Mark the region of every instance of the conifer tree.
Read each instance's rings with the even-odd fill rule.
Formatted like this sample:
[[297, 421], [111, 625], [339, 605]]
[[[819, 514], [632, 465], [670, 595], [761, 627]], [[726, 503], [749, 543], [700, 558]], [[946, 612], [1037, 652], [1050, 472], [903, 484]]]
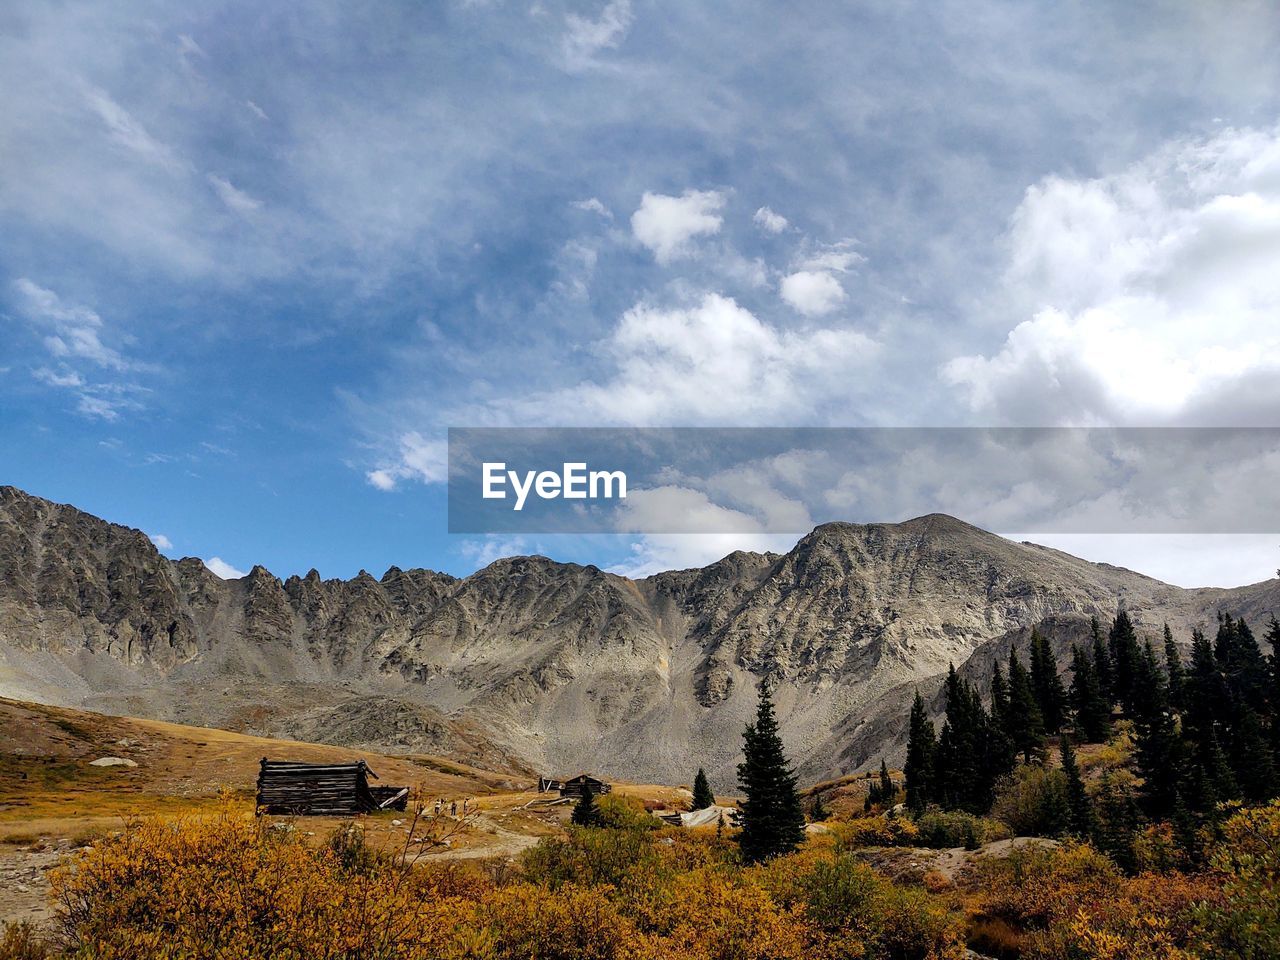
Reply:
[[1090, 840], [1096, 831], [1096, 819], [1080, 773], [1075, 754], [1069, 735], [1064, 734], [1061, 739], [1060, 747], [1062, 767], [1067, 783], [1067, 800], [1069, 811], [1069, 832], [1083, 840]]
[[1168, 687], [1170, 706], [1176, 710], [1182, 710], [1184, 705], [1185, 673], [1179, 652], [1169, 625], [1165, 623], [1164, 628], [1164, 647], [1165, 669]]
[[1242, 704], [1237, 707], [1232, 733], [1230, 752], [1235, 778], [1245, 799], [1255, 802], [1264, 802], [1273, 798], [1276, 790], [1276, 773], [1269, 746], [1257, 714], [1247, 705]]
[[1111, 709], [1104, 696], [1092, 659], [1077, 644], [1072, 651], [1072, 679], [1069, 691], [1069, 698], [1075, 717], [1075, 726], [1080, 736], [1087, 742], [1098, 743], [1106, 741], [1110, 735], [1111, 723]]
[[1272, 652], [1269, 657], [1270, 677], [1269, 694], [1270, 726], [1269, 731], [1274, 763], [1280, 771], [1280, 621], [1273, 615], [1270, 620], [1265, 638], [1271, 646]]
[[880, 802], [887, 806], [892, 806], [896, 801], [897, 788], [889, 774], [885, 761], [882, 759], [879, 775], [879, 792]]
[[1103, 697], [1109, 707], [1115, 700], [1112, 665], [1107, 646], [1104, 642], [1097, 616], [1091, 618], [1091, 636], [1092, 640], [1091, 659]]
[[737, 838], [744, 858], [753, 863], [794, 851], [803, 840], [805, 819], [797, 788], [797, 779], [789, 766], [780, 737], [768, 683], [761, 681], [756, 719], [744, 729], [744, 760], [738, 767], [738, 780], [745, 798], [739, 805], [739, 820], [742, 828]]
[[917, 691], [910, 715], [907, 755], [904, 767], [906, 804], [914, 813], [921, 813], [932, 803], [936, 802], [934, 776], [937, 747], [936, 734], [932, 721], [928, 717], [924, 701]]
[[1011, 650], [1009, 665], [1009, 707], [1008, 724], [1005, 732], [1015, 749], [1027, 763], [1036, 762], [1044, 758], [1044, 725], [1034, 693], [1030, 677], [1018, 658], [1015, 650]]
[[[1152, 682], [1153, 689], [1144, 690], [1140, 715], [1135, 718], [1135, 753], [1138, 770], [1142, 777], [1141, 800], [1146, 813], [1153, 819], [1166, 820], [1172, 815], [1177, 798], [1181, 766], [1181, 750], [1172, 716], [1168, 710], [1163, 685]], [[1148, 663], [1153, 662], [1153, 658], [1143, 655], [1138, 661]]]
[[590, 789], [584, 789], [571, 814], [571, 822], [578, 826], [599, 826], [601, 819], [599, 810], [595, 803], [594, 796]]
[[1125, 871], [1132, 872], [1136, 865], [1134, 841], [1140, 822], [1139, 812], [1131, 792], [1110, 773], [1105, 773], [1101, 780], [1095, 806], [1098, 824], [1095, 836], [1097, 847], [1109, 856]]
[[715, 799], [710, 787], [708, 779], [703, 768], [699, 767], [693, 784], [692, 809], [696, 811], [708, 808], [715, 804]]
[[1131, 710], [1132, 702], [1134, 677], [1140, 653], [1136, 632], [1127, 611], [1121, 607], [1114, 620], [1108, 639], [1108, 649], [1113, 674], [1112, 685], [1113, 696], [1123, 705], [1127, 711]]
[[1003, 729], [1007, 729], [1007, 720], [1009, 708], [1009, 699], [1008, 686], [1000, 662], [997, 660], [993, 662], [991, 685], [991, 699], [992, 703], [991, 714], [993, 721]]
[[1064, 717], [1066, 695], [1057, 670], [1057, 665], [1047, 640], [1038, 630], [1033, 628], [1030, 648], [1031, 680], [1046, 732], [1052, 734], [1060, 730]]

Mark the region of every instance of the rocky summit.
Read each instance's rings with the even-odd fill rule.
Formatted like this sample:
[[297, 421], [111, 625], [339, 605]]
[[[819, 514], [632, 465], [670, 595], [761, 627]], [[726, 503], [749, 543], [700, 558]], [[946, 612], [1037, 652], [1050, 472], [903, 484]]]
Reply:
[[0, 487], [0, 696], [383, 751], [445, 754], [484, 768], [562, 774], [586, 770], [636, 781], [682, 783], [703, 765], [719, 790], [732, 784], [742, 728], [753, 711], [759, 679], [773, 683], [784, 735], [803, 780], [814, 781], [900, 757], [909, 702], [916, 688], [934, 700], [949, 664], [982, 681], [992, 662], [1041, 626], [1063, 662], [1094, 616], [1107, 620], [1122, 602], [1145, 634], [1155, 635], [1167, 621], [1184, 643], [1194, 625], [1212, 623], [1220, 609], [1244, 617], [1260, 631], [1272, 610], [1280, 610], [1280, 580], [1232, 589], [1180, 589], [1130, 571], [999, 537], [947, 516], [931, 515], [896, 524], [824, 524], [783, 555], [736, 552], [702, 569], [665, 572], [639, 581], [538, 556], [501, 559], [463, 579], [419, 568], [327, 581], [314, 572], [281, 580], [260, 566], [240, 580], [223, 581], [196, 559], [169, 560], [142, 533], [8, 487]]

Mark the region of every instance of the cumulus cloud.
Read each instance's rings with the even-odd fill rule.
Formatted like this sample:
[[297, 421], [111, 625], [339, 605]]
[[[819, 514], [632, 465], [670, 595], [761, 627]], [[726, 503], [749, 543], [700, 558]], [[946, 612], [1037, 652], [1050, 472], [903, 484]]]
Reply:
[[599, 52], [618, 47], [634, 20], [630, 0], [610, 0], [601, 10], [597, 18], [593, 19], [572, 14], [566, 16], [566, 30], [562, 42], [562, 48], [566, 64], [572, 68], [580, 68], [591, 64]]
[[215, 556], [203, 561], [206, 568], [216, 576], [224, 580], [232, 580], [241, 579], [247, 576], [247, 572], [240, 570], [218, 557]]
[[612, 375], [534, 399], [533, 408], [547, 422], [586, 418], [599, 422], [646, 425], [775, 422], [811, 415], [814, 406], [831, 393], [832, 385], [866, 362], [876, 344], [863, 334], [849, 330], [827, 329], [791, 331], [771, 326], [727, 296], [708, 294], [693, 306], [666, 308], [640, 304], [628, 310], [599, 350], [613, 362]]
[[961, 389], [973, 410], [1009, 421], [1039, 422], [1202, 423], [1269, 423], [1280, 414], [1280, 224], [1280, 130], [1229, 130], [1205, 141], [1173, 143], [1119, 173], [1092, 180], [1050, 178], [1029, 189], [1012, 219], [1006, 285], [1028, 317], [1015, 325], [995, 353], [955, 358], [943, 367], [943, 378]]
[[680, 197], [647, 192], [643, 195], [641, 205], [632, 215], [631, 222], [633, 234], [640, 243], [652, 252], [658, 263], [666, 264], [691, 254], [693, 238], [719, 233], [723, 221], [718, 213], [725, 201], [724, 195], [716, 191], [687, 190]]
[[783, 300], [804, 315], [811, 316], [823, 315], [832, 312], [846, 299], [846, 294], [838, 279], [831, 274], [823, 271], [801, 270], [786, 276], [780, 282], [779, 291]]
[[171, 540], [165, 535], [161, 533], [148, 535], [150, 540], [159, 550], [172, 550], [174, 545]]
[[778, 234], [785, 230], [789, 224], [788, 219], [765, 206], [758, 208], [753, 217], [753, 222], [762, 230], [771, 234]]
[[447, 479], [448, 448], [445, 439], [429, 439], [414, 430], [399, 436], [397, 456], [394, 460], [366, 473], [366, 479], [374, 487], [383, 491], [392, 491], [403, 481], [411, 479], [426, 483], [444, 483]]

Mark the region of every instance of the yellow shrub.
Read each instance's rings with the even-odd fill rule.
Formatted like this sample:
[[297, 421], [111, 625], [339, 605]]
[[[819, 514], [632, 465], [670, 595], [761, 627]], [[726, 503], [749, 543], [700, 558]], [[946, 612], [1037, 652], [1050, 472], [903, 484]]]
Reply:
[[104, 841], [55, 873], [52, 879], [64, 936], [70, 946], [101, 960], [148, 958], [272, 958], [276, 960], [317, 957], [440, 957], [450, 955], [456, 930], [487, 886], [483, 880], [451, 872], [413, 869], [388, 857], [361, 857], [353, 870], [332, 847], [310, 848], [289, 829], [277, 829], [260, 820], [224, 811], [219, 817], [168, 822], [154, 820], [131, 824], [121, 835]]
[[882, 846], [914, 846], [919, 836], [919, 831], [913, 822], [904, 818], [889, 818], [874, 816], [839, 822], [829, 822], [828, 826], [836, 838], [838, 845], [847, 848]]

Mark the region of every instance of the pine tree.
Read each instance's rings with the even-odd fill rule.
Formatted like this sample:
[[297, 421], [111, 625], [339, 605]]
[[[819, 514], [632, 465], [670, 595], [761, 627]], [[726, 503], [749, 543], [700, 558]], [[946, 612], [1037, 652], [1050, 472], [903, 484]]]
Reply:
[[1033, 627], [1030, 644], [1031, 681], [1046, 732], [1051, 734], [1057, 732], [1062, 726], [1066, 696], [1048, 640]]
[[1270, 675], [1269, 696], [1270, 720], [1269, 731], [1274, 764], [1280, 770], [1280, 621], [1273, 615], [1270, 620], [1265, 638], [1272, 647], [1272, 653], [1269, 658]]
[[1144, 691], [1140, 715], [1135, 718], [1135, 756], [1138, 770], [1144, 780], [1141, 790], [1142, 803], [1147, 815], [1156, 820], [1166, 820], [1172, 815], [1177, 798], [1181, 766], [1181, 749], [1172, 717], [1168, 710], [1162, 683]]
[[715, 804], [715, 799], [710, 787], [705, 771], [700, 767], [697, 772], [693, 786], [692, 809], [696, 811], [708, 808]]
[[936, 733], [932, 722], [928, 717], [924, 701], [918, 692], [915, 696], [910, 716], [907, 756], [904, 766], [906, 801], [908, 807], [915, 813], [921, 813], [932, 803], [936, 802], [934, 779], [935, 763], [937, 748]]
[[1117, 780], [1111, 773], [1105, 773], [1101, 780], [1095, 806], [1098, 824], [1095, 836], [1098, 848], [1109, 856], [1125, 871], [1132, 872], [1136, 865], [1134, 842], [1140, 820], [1138, 808], [1128, 788]]
[[1115, 618], [1108, 639], [1108, 646], [1113, 675], [1112, 688], [1114, 697], [1130, 712], [1132, 702], [1134, 678], [1140, 653], [1136, 632], [1127, 611], [1121, 607]]
[[1102, 695], [1109, 708], [1115, 701], [1112, 664], [1107, 646], [1103, 640], [1099, 622], [1096, 617], [1091, 617], [1091, 635], [1092, 641], [1091, 658]]
[[1248, 706], [1242, 704], [1238, 706], [1230, 743], [1230, 756], [1236, 780], [1245, 799], [1255, 802], [1266, 802], [1276, 795], [1276, 775], [1270, 749], [1257, 714]]
[[744, 760], [738, 767], [738, 781], [745, 798], [739, 805], [740, 832], [737, 840], [747, 862], [759, 862], [777, 855], [793, 852], [803, 840], [805, 819], [797, 788], [797, 778], [790, 769], [779, 733], [769, 687], [765, 681], [760, 686], [758, 707], [755, 722], [744, 729]]
[[1096, 819], [1080, 773], [1075, 754], [1069, 736], [1064, 734], [1061, 739], [1060, 747], [1062, 767], [1067, 783], [1067, 800], [1069, 812], [1069, 831], [1078, 838], [1085, 840], [1091, 839], [1096, 831]]
[[1109, 738], [1111, 729], [1111, 709], [1103, 694], [1095, 667], [1088, 654], [1076, 645], [1072, 653], [1072, 679], [1069, 691], [1069, 698], [1075, 717], [1076, 730], [1086, 742], [1097, 743], [1105, 742]]
[[1182, 710], [1184, 702], [1185, 673], [1179, 652], [1169, 625], [1165, 623], [1164, 628], [1164, 655], [1170, 706], [1176, 710]]
[[595, 803], [594, 796], [590, 789], [584, 789], [572, 812], [571, 821], [574, 825], [586, 827], [599, 825], [601, 820], [599, 810]]
[[1015, 749], [1027, 763], [1036, 762], [1044, 758], [1044, 725], [1034, 693], [1030, 677], [1018, 658], [1015, 650], [1011, 650], [1009, 665], [1009, 708], [1008, 723], [1005, 732]]
[[815, 797], [809, 812], [809, 820], [816, 823], [827, 820], [830, 816], [830, 812], [823, 802], [822, 794], [818, 793]]
[[879, 798], [881, 803], [886, 806], [893, 806], [896, 801], [897, 789], [889, 774], [885, 761], [882, 759], [879, 776]]

